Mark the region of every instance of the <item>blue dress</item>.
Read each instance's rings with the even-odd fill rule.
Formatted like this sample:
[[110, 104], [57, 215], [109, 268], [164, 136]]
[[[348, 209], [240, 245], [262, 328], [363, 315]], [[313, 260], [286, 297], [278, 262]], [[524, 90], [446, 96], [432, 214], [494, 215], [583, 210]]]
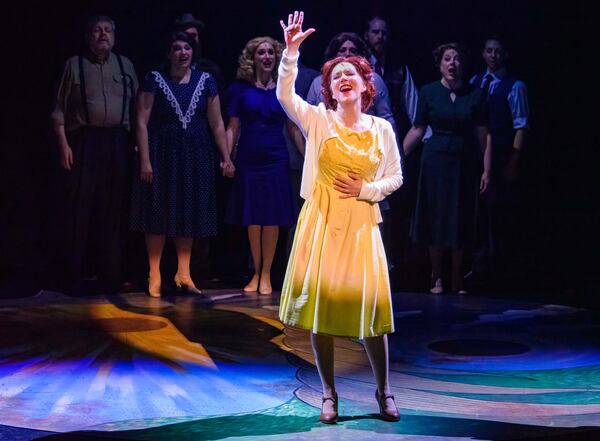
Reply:
[[154, 71], [147, 74], [140, 90], [154, 94], [154, 102], [148, 126], [148, 139], [150, 159], [153, 170], [152, 184], [146, 184], [139, 179], [139, 163], [132, 193], [132, 208], [131, 225], [133, 230], [173, 237], [206, 237], [216, 235], [216, 213], [214, 147], [207, 119], [207, 98], [217, 95], [217, 83], [210, 74], [193, 69], [187, 84], [177, 84], [167, 75]]
[[255, 87], [246, 82], [238, 81], [229, 86], [229, 115], [240, 119], [240, 132], [235, 161], [236, 170], [225, 218], [226, 223], [245, 226], [252, 225], [273, 225], [288, 226], [295, 224], [296, 206], [291, 187], [289, 172], [289, 158], [283, 131], [287, 117], [276, 97], [275, 89], [266, 90]]

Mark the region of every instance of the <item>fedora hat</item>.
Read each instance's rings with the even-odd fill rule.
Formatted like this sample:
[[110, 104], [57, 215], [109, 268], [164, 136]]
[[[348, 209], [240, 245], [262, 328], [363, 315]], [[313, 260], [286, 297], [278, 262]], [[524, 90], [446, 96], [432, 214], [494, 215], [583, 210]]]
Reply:
[[184, 29], [190, 27], [195, 27], [199, 33], [204, 29], [204, 23], [200, 20], [196, 19], [191, 13], [183, 13], [180, 18], [176, 19], [175, 24], [178, 29]]

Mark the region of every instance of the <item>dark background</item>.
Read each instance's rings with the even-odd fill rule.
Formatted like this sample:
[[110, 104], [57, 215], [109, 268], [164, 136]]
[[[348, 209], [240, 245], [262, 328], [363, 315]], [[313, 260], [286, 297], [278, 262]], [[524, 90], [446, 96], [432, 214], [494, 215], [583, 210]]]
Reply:
[[596, 230], [599, 222], [595, 153], [598, 148], [594, 124], [597, 114], [593, 93], [597, 88], [593, 66], [597, 51], [592, 34], [596, 21], [580, 2], [557, 3], [537, 1], [361, 1], [264, 1], [260, 2], [107, 0], [70, 2], [14, 2], [3, 5], [2, 50], [4, 64], [2, 134], [0, 141], [0, 292], [16, 296], [21, 285], [33, 291], [45, 285], [53, 253], [51, 231], [55, 216], [56, 197], [60, 197], [57, 185], [57, 157], [49, 122], [53, 88], [65, 60], [79, 50], [86, 18], [94, 14], [109, 14], [117, 22], [115, 50], [132, 59], [141, 79], [146, 70], [162, 59], [162, 41], [181, 12], [191, 12], [207, 24], [202, 39], [203, 55], [221, 66], [228, 82], [234, 79], [238, 56], [247, 40], [260, 34], [282, 38], [278, 21], [294, 8], [305, 10], [306, 24], [318, 30], [303, 47], [303, 62], [319, 69], [324, 48], [331, 37], [341, 31], [363, 32], [366, 19], [376, 13], [386, 18], [392, 30], [391, 47], [408, 64], [419, 87], [439, 78], [431, 60], [431, 50], [442, 42], [461, 40], [472, 48], [475, 71], [484, 68], [479, 54], [484, 36], [499, 32], [509, 39], [512, 71], [527, 84], [532, 114], [532, 128], [524, 158], [521, 183], [526, 204], [521, 261], [525, 271], [522, 288], [545, 293], [566, 303], [590, 300], [599, 281]]

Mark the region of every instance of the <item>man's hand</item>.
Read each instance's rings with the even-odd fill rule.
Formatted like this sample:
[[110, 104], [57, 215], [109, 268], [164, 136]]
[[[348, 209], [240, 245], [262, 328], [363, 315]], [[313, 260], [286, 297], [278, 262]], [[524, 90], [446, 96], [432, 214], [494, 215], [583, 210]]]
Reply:
[[72, 150], [68, 144], [66, 144], [60, 147], [60, 163], [62, 167], [66, 170], [70, 171], [72, 167], [73, 163], [73, 154]]

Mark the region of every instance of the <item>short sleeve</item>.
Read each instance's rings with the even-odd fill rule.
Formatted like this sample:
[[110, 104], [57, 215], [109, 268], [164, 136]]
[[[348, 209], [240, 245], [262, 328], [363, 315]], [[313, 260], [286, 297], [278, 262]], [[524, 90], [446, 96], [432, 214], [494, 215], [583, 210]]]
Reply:
[[240, 117], [240, 109], [239, 109], [242, 93], [242, 84], [238, 82], [234, 82], [229, 86], [228, 91], [228, 103], [227, 107], [228, 113], [230, 117]]
[[141, 91], [146, 92], [153, 94], [155, 94], [158, 86], [158, 83], [154, 75], [154, 71], [150, 72], [148, 72], [145, 76], [140, 88]]
[[508, 103], [510, 107], [513, 118], [513, 129], [521, 129], [529, 127], [529, 106], [526, 87], [524, 83], [516, 80], [508, 96]]
[[139, 88], [139, 84], [138, 79], [135, 68], [132, 62], [126, 57], [122, 56], [125, 72], [130, 78], [132, 83], [131, 87], [133, 95], [135, 95]]
[[60, 81], [55, 88], [55, 99], [54, 108], [51, 114], [51, 119], [61, 124], [65, 124], [65, 114], [67, 111], [67, 105], [71, 92], [71, 88], [74, 76], [72, 66], [72, 59], [65, 63]]
[[426, 127], [430, 124], [429, 117], [429, 103], [428, 96], [429, 94], [427, 88], [424, 87], [419, 95], [416, 111], [414, 122], [414, 126], [422, 127]]
[[205, 87], [206, 95], [210, 97], [213, 97], [218, 95], [218, 86], [215, 77], [209, 73], [209, 77], [206, 79], [205, 83]]

